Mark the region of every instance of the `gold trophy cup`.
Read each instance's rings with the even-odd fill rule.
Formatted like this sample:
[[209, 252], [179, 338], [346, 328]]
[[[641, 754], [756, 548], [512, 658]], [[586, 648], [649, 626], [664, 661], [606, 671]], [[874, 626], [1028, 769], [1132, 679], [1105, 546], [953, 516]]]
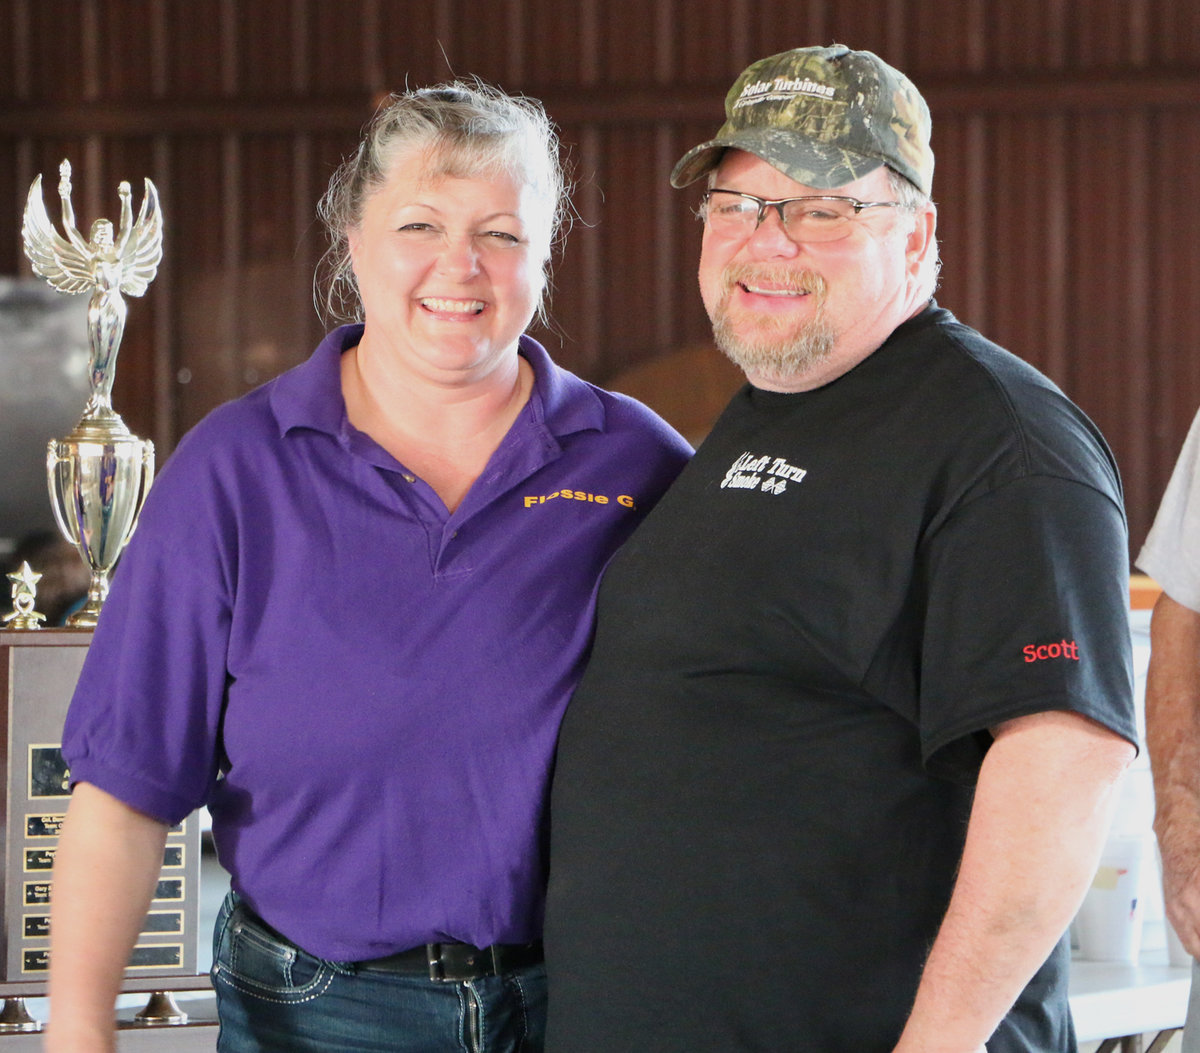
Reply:
[[44, 207], [40, 174], [29, 190], [22, 231], [25, 251], [35, 272], [59, 291], [70, 294], [90, 292], [88, 313], [91, 393], [80, 421], [64, 439], [50, 439], [47, 451], [47, 475], [52, 509], [61, 532], [76, 547], [91, 573], [90, 592], [82, 608], [67, 619], [70, 626], [95, 627], [107, 591], [109, 576], [131, 534], [154, 475], [154, 443], [135, 437], [110, 405], [116, 359], [127, 313], [123, 294], [141, 296], [155, 275], [162, 256], [162, 217], [154, 184], [145, 178], [145, 192], [136, 224], [133, 220], [130, 184], [120, 183], [121, 217], [117, 235], [110, 220], [96, 220], [86, 241], [76, 228], [71, 200], [70, 163], [61, 162], [59, 186], [64, 237], [57, 232]]

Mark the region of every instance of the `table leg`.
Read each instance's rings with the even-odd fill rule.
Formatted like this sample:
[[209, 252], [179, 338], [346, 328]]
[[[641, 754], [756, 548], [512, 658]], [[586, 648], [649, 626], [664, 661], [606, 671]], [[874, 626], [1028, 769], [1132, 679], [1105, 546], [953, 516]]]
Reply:
[[1168, 1044], [1172, 1038], [1180, 1029], [1176, 1028], [1161, 1031], [1147, 1048], [1145, 1053], [1164, 1053]]

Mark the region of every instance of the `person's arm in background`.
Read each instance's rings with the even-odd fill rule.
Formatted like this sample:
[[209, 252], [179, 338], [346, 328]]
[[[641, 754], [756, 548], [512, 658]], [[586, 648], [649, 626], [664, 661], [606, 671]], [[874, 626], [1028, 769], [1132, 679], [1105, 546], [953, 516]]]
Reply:
[[81, 782], [75, 786], [55, 855], [51, 926], [50, 1011], [44, 1046], [47, 1053], [111, 1053], [115, 1048], [115, 1005], [126, 965], [150, 903], [161, 868], [168, 826], [131, 808], [93, 785]]
[[1146, 689], [1146, 736], [1153, 777], [1156, 805], [1154, 826], [1162, 857], [1165, 910], [1184, 947], [1194, 956], [1200, 956], [1200, 614], [1170, 598], [1164, 591], [1156, 603], [1151, 620], [1151, 650]]
[[1131, 743], [1078, 713], [1051, 711], [1011, 720], [997, 727], [979, 775], [961, 866], [948, 909], [923, 971], [914, 1006], [894, 1053], [981, 1053], [987, 1040], [1070, 924], [1093, 877], [1107, 833], [1121, 775], [1136, 753]]

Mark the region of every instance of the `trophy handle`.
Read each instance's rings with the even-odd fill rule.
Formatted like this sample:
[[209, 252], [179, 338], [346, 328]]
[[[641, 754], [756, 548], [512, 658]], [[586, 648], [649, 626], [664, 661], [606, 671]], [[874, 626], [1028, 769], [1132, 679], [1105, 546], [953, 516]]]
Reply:
[[153, 441], [144, 438], [141, 442], [142, 466], [142, 476], [141, 487], [133, 520], [128, 532], [128, 536], [132, 536], [137, 527], [142, 509], [155, 476], [155, 449]]
[[59, 463], [69, 459], [59, 454], [59, 439], [50, 439], [47, 446], [46, 464], [47, 478], [50, 483], [51, 498], [50, 503], [52, 512], [56, 523], [62, 535], [75, 546], [79, 548], [79, 536], [77, 530], [63, 513], [54, 490], [53, 482]]

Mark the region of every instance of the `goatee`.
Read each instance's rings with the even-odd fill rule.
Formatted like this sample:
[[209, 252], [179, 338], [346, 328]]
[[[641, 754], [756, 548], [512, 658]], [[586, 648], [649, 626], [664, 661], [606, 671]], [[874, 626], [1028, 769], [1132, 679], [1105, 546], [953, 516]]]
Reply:
[[[825, 306], [826, 284], [821, 276], [813, 271], [745, 265], [732, 265], [724, 272], [722, 294], [712, 317], [714, 338], [719, 349], [748, 375], [768, 380], [784, 381], [804, 374], [829, 357], [834, 348], [835, 334], [826, 317]], [[733, 288], [742, 283], [769, 285], [773, 289], [803, 292], [816, 297], [817, 309], [812, 317], [802, 322], [767, 314], [730, 311]]]

